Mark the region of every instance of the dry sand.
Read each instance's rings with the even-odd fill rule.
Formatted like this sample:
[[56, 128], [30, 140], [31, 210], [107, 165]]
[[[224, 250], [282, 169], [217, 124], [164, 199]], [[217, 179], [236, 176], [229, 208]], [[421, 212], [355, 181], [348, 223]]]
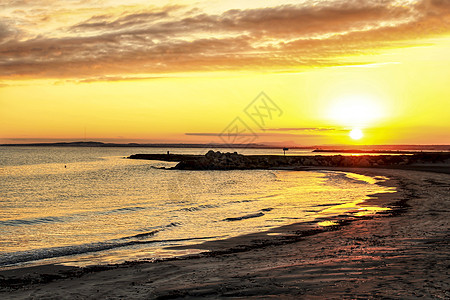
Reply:
[[[450, 299], [449, 221], [450, 217], [450, 175], [446, 174], [400, 170], [372, 169], [347, 169], [356, 173], [387, 176], [393, 179], [387, 183], [398, 185], [399, 192], [376, 201], [384, 201], [386, 205], [396, 199], [398, 207], [391, 215], [377, 215], [373, 217], [346, 221], [344, 226], [330, 227], [327, 231], [316, 232], [313, 225], [298, 224], [274, 230], [281, 235], [252, 235], [215, 243], [206, 244], [201, 247], [213, 250], [211, 254], [194, 256], [190, 258], [151, 263], [129, 263], [102, 271], [100, 267], [87, 270], [75, 270], [51, 266], [5, 272], [0, 272], [0, 299], [51, 299], [120, 298], [135, 299], [210, 298], [247, 298], [344, 299], [388, 298], [393, 299], [410, 299], [423, 298]], [[33, 281], [41, 281], [41, 283], [28, 283]]]

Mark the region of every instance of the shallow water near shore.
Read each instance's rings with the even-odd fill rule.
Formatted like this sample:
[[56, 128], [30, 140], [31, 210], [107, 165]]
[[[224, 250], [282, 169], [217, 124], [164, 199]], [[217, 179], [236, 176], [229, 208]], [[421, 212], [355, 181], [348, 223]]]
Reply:
[[[117, 263], [129, 260], [164, 258], [192, 253], [197, 250], [174, 251], [165, 248], [169, 246], [186, 245], [263, 231], [283, 225], [312, 220], [316, 218], [358, 209], [358, 204], [371, 194], [391, 191], [392, 189], [376, 184], [385, 179], [342, 172], [250, 170], [246, 171], [191, 171], [161, 170], [156, 167], [169, 167], [175, 164], [157, 161], [130, 160], [123, 158], [136, 153], [165, 153], [166, 149], [130, 148], [102, 148], [0, 147], [1, 156], [0, 175], [1, 179], [0, 220], [0, 268], [4, 268], [43, 263], [61, 263], [80, 266], [96, 264]], [[199, 154], [200, 149], [175, 149], [176, 153]], [[258, 153], [265, 154], [264, 150], [258, 149]], [[268, 155], [274, 150], [267, 150]]]

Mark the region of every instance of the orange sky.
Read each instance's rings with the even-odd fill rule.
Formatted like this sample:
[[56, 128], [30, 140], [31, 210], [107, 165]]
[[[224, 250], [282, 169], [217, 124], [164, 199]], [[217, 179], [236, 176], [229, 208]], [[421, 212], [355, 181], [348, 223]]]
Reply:
[[[443, 0], [417, 1], [218, 1], [167, 1], [165, 6], [159, 1], [119, 1], [111, 0], [89, 1], [17, 1], [3, 1], [0, 5], [0, 143], [20, 143], [46, 141], [90, 140], [124, 142], [277, 142], [300, 145], [341, 144], [450, 144], [450, 2]], [[348, 135], [353, 130], [361, 130], [363, 137], [355, 141]], [[234, 139], [235, 130], [242, 132], [238, 139]], [[256, 98], [262, 91], [266, 96]]]

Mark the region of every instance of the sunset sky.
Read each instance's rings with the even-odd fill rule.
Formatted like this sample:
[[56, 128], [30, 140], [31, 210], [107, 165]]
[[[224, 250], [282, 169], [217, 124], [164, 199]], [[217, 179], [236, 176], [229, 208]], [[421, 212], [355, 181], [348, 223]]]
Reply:
[[[361, 1], [283, 1], [279, 0], [255, 1], [213, 1], [84, 0], [56, 1], [5, 0], [0, 2], [0, 143], [17, 143], [92, 140], [108, 142], [206, 143], [219, 142], [237, 126], [254, 143], [279, 142], [291, 145], [358, 144], [450, 144], [450, 0], [408, 1], [397, 0]], [[259, 116], [248, 113], [262, 98], [273, 107]]]

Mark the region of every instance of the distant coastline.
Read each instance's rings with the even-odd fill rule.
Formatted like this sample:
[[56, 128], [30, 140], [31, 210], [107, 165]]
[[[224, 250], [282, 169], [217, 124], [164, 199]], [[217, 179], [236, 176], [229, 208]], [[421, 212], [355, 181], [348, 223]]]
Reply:
[[[160, 148], [230, 148], [243, 149], [247, 148], [254, 149], [281, 149], [287, 146], [281, 144], [271, 144], [257, 143], [247, 144], [232, 144], [210, 143], [109, 143], [94, 141], [75, 141], [73, 142], [30, 143], [22, 143], [0, 144], [3, 147], [19, 146], [34, 147], [137, 147]], [[313, 152], [354, 153], [384, 153], [411, 154], [420, 151], [450, 151], [450, 145], [312, 145], [310, 146], [288, 146], [289, 149], [309, 149]]]
[[[161, 148], [161, 147], [168, 148], [206, 148], [204, 147], [213, 148], [249, 148], [272, 149], [277, 149], [281, 147], [277, 146], [273, 146], [261, 144], [234, 144], [230, 145], [224, 144], [196, 144], [190, 143], [186, 144], [180, 143], [169, 143], [165, 144], [161, 143], [108, 143], [92, 141], [77, 141], [75, 142], [67, 142], [45, 143], [37, 143], [15, 144], [0, 144], [0, 146], [9, 146], [50, 147], [138, 147]], [[301, 147], [297, 149], [311, 149], [313, 148], [307, 147]]]

